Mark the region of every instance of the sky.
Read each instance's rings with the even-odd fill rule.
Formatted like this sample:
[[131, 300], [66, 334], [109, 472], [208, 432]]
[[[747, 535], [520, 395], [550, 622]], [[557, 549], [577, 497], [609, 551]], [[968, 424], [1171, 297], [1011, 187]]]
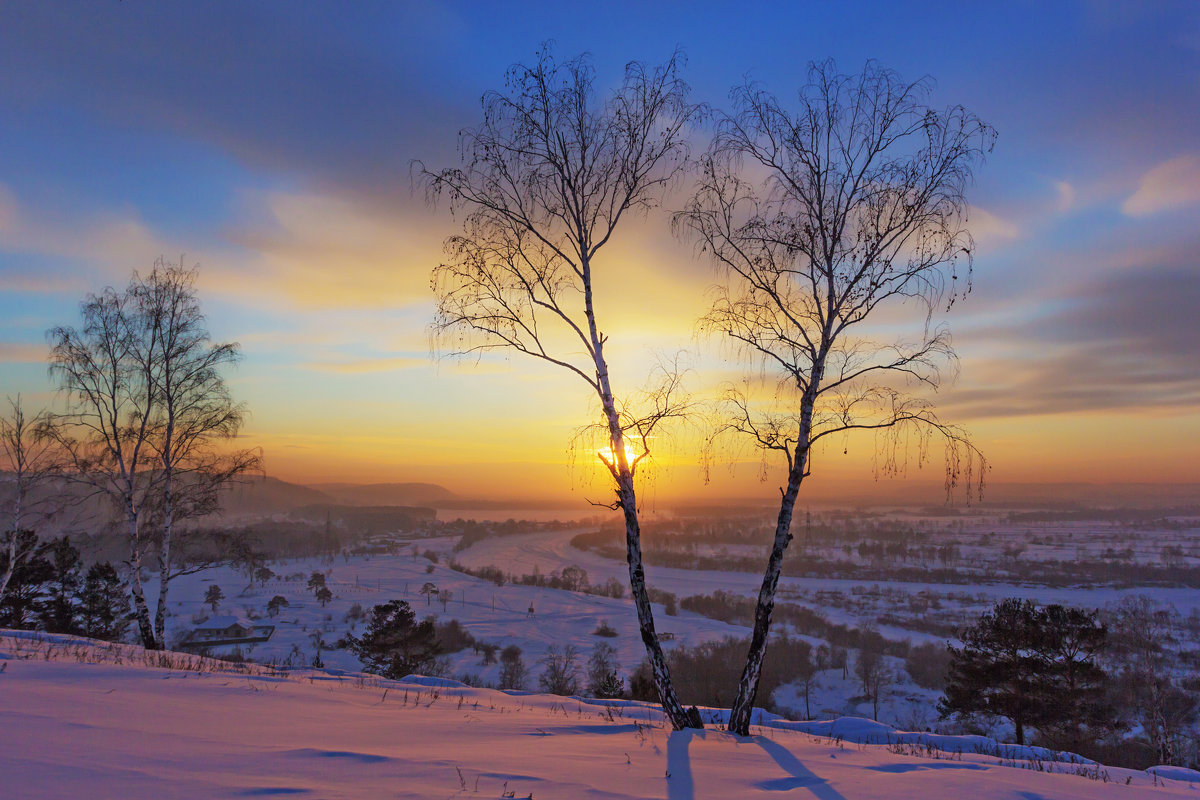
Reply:
[[[244, 441], [262, 447], [269, 475], [301, 482], [431, 481], [473, 495], [606, 499], [585, 455], [570, 455], [572, 433], [596, 412], [579, 380], [516, 356], [464, 362], [434, 357], [427, 331], [434, 307], [428, 280], [458, 222], [412, 189], [409, 164], [454, 165], [458, 130], [479, 122], [481, 93], [502, 87], [507, 66], [532, 60], [544, 40], [563, 58], [590, 52], [602, 89], [615, 85], [627, 60], [659, 62], [681, 47], [694, 99], [722, 106], [731, 86], [750, 77], [785, 98], [804, 84], [808, 61], [832, 58], [848, 73], [872, 58], [910, 78], [934, 77], [933, 105], [961, 104], [998, 129], [997, 143], [967, 194], [977, 248], [973, 292], [946, 315], [960, 359], [957, 379], [936, 396], [943, 417], [968, 426], [992, 464], [992, 482], [1200, 482], [1200, 5], [1194, 2], [916, 3], [435, 3], [0, 2], [0, 394], [21, 394], [35, 406], [55, 402], [45, 365], [47, 328], [76, 322], [82, 297], [151, 267], [159, 256], [201, 265], [200, 292], [214, 338], [241, 343], [244, 358], [228, 382], [250, 411]], [[734, 369], [693, 333], [717, 275], [658, 215], [628, 225], [608, 256], [622, 265], [598, 291], [619, 387], [638, 388], [656, 354], [691, 350], [697, 393]], [[707, 488], [695, 463], [694, 431], [660, 448], [653, 492], [772, 496], [780, 465], [761, 484], [754, 464], [719, 469]], [[864, 436], [818, 452], [813, 480], [870, 485], [874, 443]], [[908, 480], [940, 480], [936, 464]]]

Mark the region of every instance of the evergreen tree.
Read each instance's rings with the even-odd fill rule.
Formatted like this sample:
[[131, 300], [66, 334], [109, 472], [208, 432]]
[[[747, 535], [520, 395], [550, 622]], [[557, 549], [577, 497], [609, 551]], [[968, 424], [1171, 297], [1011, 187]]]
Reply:
[[307, 583], [307, 588], [315, 592], [326, 585], [326, 578], [324, 574], [319, 572], [314, 571], [311, 575]]
[[219, 604], [224, 598], [223, 592], [219, 586], [214, 584], [207, 589], [204, 598], [204, 602], [209, 605], [215, 614], [218, 609]]
[[374, 606], [369, 616], [368, 628], [361, 638], [348, 634], [343, 641], [344, 645], [358, 656], [362, 662], [364, 671], [395, 679], [414, 673], [429, 672], [435, 665], [436, 658], [440, 652], [436, 642], [436, 631], [432, 621], [425, 620], [418, 623], [409, 605], [405, 601], [395, 600]]
[[1008, 718], [1014, 725], [1017, 744], [1026, 744], [1026, 727], [1034, 727], [1051, 746], [1077, 748], [1084, 742], [1084, 730], [1090, 730], [1092, 739], [1113, 716], [1105, 700], [1108, 676], [1097, 662], [1097, 656], [1107, 645], [1107, 633], [1094, 612], [1054, 605], [1040, 609], [1031, 602], [1013, 598], [1003, 601], [962, 634], [962, 648], [950, 647], [951, 661], [944, 696], [938, 705], [941, 716], [981, 714]]
[[50, 566], [49, 576], [44, 588], [45, 598], [39, 603], [38, 614], [40, 624], [47, 632], [72, 634], [80, 632], [76, 602], [81, 583], [81, 564], [79, 552], [70, 542], [66, 535], [45, 545], [45, 554]]
[[[53, 572], [52, 567], [46, 556], [46, 545], [37, 545], [36, 533], [22, 529], [16, 533], [16, 549], [30, 554], [17, 562], [12, 571], [10, 579], [0, 604], [0, 626], [18, 629], [32, 629], [36, 627], [36, 616], [44, 586], [50, 579]], [[8, 567], [8, 554], [0, 551], [0, 572], [6, 572]]]
[[281, 595], [275, 595], [267, 602], [267, 609], [270, 616], [273, 617], [277, 616], [281, 609], [289, 606], [290, 604], [287, 598]]
[[90, 637], [110, 641], [121, 641], [130, 623], [130, 612], [126, 586], [111, 563], [105, 562], [92, 565], [87, 572], [79, 598], [80, 619], [83, 634]]
[[[1039, 613], [1040, 642], [1038, 648], [1046, 665], [1041, 691], [1042, 699], [1036, 725], [1048, 745], [1077, 751], [1089, 739], [1094, 739], [1096, 734], [1112, 727], [1115, 713], [1108, 696], [1108, 674], [1097, 664], [1097, 656], [1107, 647], [1107, 629], [1098, 621], [1096, 613], [1058, 605], [1049, 605]], [[1093, 735], [1085, 737], [1085, 729]]]
[[992, 611], [985, 613], [975, 625], [963, 631], [961, 648], [951, 647], [951, 663], [944, 695], [938, 706], [941, 716], [982, 714], [1007, 718], [1013, 723], [1017, 744], [1025, 744], [1025, 728], [1032, 723], [1038, 712], [1037, 682], [1043, 670], [1036, 648], [1038, 637], [1036, 628], [1037, 610], [1032, 602], [1010, 598], [996, 605]]

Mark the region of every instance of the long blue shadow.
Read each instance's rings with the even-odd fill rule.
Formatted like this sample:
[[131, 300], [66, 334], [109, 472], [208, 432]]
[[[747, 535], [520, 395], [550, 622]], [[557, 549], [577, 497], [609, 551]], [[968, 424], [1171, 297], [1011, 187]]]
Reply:
[[668, 800], [694, 800], [695, 794], [694, 783], [688, 750], [691, 742], [695, 735], [702, 732], [692, 729], [671, 731], [668, 737], [667, 748], [667, 769], [669, 776], [667, 782]]
[[830, 785], [827, 780], [819, 777], [810, 770], [794, 755], [780, 744], [762, 736], [755, 736], [751, 739], [764, 750], [785, 772], [789, 773], [789, 777], [759, 782], [758, 787], [770, 791], [793, 791], [797, 789], [806, 789], [819, 800], [847, 800], [844, 796]]

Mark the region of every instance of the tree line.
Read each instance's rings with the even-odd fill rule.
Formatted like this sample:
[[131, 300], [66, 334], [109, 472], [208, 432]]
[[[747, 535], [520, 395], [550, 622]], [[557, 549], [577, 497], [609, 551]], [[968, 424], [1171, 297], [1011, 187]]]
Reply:
[[15, 565], [8, 563], [8, 553], [0, 553], [0, 566], [10, 578], [0, 602], [0, 626], [18, 629], [38, 629], [53, 633], [80, 635], [110, 641], [122, 641], [131, 622], [126, 583], [115, 566], [108, 561], [95, 563], [85, 569], [79, 553], [67, 536], [39, 543], [31, 531], [21, 531], [20, 548], [28, 555]]

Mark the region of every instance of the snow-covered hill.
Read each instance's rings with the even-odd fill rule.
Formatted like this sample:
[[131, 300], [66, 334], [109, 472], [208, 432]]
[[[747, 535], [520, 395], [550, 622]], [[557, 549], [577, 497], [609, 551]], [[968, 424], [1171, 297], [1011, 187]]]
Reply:
[[1007, 748], [983, 755], [978, 739], [898, 734], [861, 719], [796, 724], [770, 719], [746, 739], [712, 729], [672, 733], [652, 706], [622, 701], [606, 705], [575, 698], [497, 692], [431, 679], [384, 681], [363, 675], [334, 676], [319, 672], [281, 674], [252, 664], [243, 668], [186, 655], [149, 653], [134, 646], [0, 632], [0, 794], [7, 798], [184, 798], [300, 796], [318, 798], [639, 798], [773, 798], [781, 795], [836, 800], [863, 798], [1123, 798], [1197, 796], [1188, 770], [1167, 781], [1150, 773], [1023, 758], [1034, 753]]

